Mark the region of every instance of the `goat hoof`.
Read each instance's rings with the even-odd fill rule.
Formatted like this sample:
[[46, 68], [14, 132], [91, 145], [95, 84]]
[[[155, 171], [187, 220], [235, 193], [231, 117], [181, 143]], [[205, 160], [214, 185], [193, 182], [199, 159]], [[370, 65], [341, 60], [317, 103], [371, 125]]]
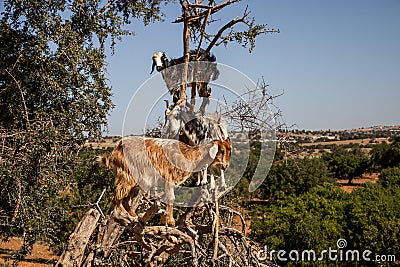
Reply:
[[161, 218], [161, 224], [169, 227], [175, 227], [175, 222], [174, 218], [171, 218], [164, 215], [162, 215]]
[[215, 183], [211, 182], [210, 184], [210, 188], [211, 190], [215, 190], [216, 186]]
[[169, 227], [175, 227], [175, 220], [172, 218], [167, 218], [166, 223], [165, 225]]
[[227, 185], [224, 183], [225, 184], [221, 184], [220, 187], [222, 191], [225, 191], [227, 189]]

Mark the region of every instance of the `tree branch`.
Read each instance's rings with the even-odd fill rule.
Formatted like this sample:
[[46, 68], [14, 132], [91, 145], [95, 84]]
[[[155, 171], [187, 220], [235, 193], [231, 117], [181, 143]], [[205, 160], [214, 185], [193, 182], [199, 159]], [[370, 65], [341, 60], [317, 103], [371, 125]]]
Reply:
[[109, 0], [99, 11], [97, 14], [97, 16], [99, 16], [104, 13], [107, 9], [113, 2], [113, 0]]
[[[230, 0], [213, 7], [207, 8], [208, 9], [207, 11], [200, 12], [200, 13], [194, 16], [190, 16], [188, 17], [189, 21], [196, 20], [200, 19], [206, 16], [207, 16], [209, 10], [211, 10], [211, 14], [213, 14], [219, 11], [223, 8], [236, 2], [241, 1], [239, 0]], [[181, 17], [180, 17], [173, 21], [173, 23], [178, 23], [185, 22], [185, 18]], [[181, 0], [181, 4], [182, 6], [182, 2]], [[186, 6], [185, 6], [186, 8], [188, 7]]]
[[204, 59], [211, 50], [212, 48], [218, 40], [222, 35], [225, 30], [231, 27], [240, 22], [245, 22], [244, 17], [240, 18], [236, 18], [232, 20], [223, 26], [214, 37], [207, 48], [204, 52], [198, 59], [200, 61]]
[[202, 26], [200, 30], [201, 34], [200, 40], [196, 51], [197, 51], [197, 54], [200, 50], [201, 46], [204, 36], [206, 35], [205, 30], [206, 26], [208, 22], [208, 20], [211, 14], [211, 10], [210, 8], [207, 12], [207, 14], [205, 18]]
[[14, 81], [17, 86], [18, 89], [20, 93], [23, 105], [26, 119], [27, 127], [30, 128], [29, 118], [28, 111], [26, 104], [26, 102], [25, 97], [21, 88], [18, 82], [14, 76], [6, 69], [5, 70], [7, 73]]

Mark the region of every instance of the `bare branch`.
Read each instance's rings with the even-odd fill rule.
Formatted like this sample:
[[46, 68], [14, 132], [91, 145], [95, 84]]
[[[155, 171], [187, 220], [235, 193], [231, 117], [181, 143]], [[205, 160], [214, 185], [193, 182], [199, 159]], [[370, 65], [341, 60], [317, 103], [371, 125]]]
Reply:
[[26, 104], [26, 102], [24, 94], [19, 84], [19, 83], [13, 75], [6, 69], [5, 70], [10, 77], [14, 80], [15, 84], [16, 84], [21, 96], [22, 103], [24, 108], [26, 123], [27, 123], [27, 127], [30, 128], [29, 118], [28, 111]]
[[206, 34], [205, 31], [206, 26], [208, 22], [209, 18], [211, 14], [211, 9], [208, 9], [207, 14], [203, 22], [203, 24], [200, 30], [201, 34], [200, 40], [196, 51], [197, 51], [197, 53], [199, 52], [201, 47], [202, 41]]
[[[188, 19], [189, 21], [196, 20], [203, 18], [208, 15], [208, 10], [206, 11], [201, 12], [197, 15], [193, 16], [191, 16], [187, 18], [180, 17], [176, 19], [173, 23], [178, 23], [185, 22], [185, 19]], [[216, 6], [214, 6], [210, 8], [211, 12], [211, 14], [213, 14], [219, 11], [225, 7], [241, 0], [229, 0]], [[182, 2], [183, 2], [182, 0], [180, 1], [182, 6], [183, 8]], [[185, 7], [186, 8], [187, 8], [186, 4]]]
[[99, 11], [97, 14], [97, 16], [99, 16], [104, 13], [113, 2], [113, 0], [109, 0]]
[[244, 18], [235, 18], [223, 26], [218, 32], [210, 43], [206, 50], [204, 52], [199, 58], [198, 60], [200, 61], [204, 59], [209, 52], [210, 54], [210, 52], [212, 48], [221, 36], [225, 30], [231, 27], [240, 22], [244, 22]]

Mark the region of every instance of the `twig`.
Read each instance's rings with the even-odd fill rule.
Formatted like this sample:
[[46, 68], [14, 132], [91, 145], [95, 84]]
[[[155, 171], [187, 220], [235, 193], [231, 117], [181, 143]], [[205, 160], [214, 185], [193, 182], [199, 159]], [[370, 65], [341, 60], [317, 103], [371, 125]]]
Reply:
[[218, 194], [218, 187], [217, 185], [214, 192], [215, 202], [215, 210], [214, 223], [213, 221], [215, 231], [214, 232], [214, 242], [213, 261], [213, 265], [215, 265], [215, 261], [217, 260], [219, 244], [219, 205], [217, 196]]
[[22, 187], [21, 182], [19, 178], [16, 179], [16, 180], [18, 192], [18, 197], [15, 209], [14, 210], [13, 216], [11, 220], [11, 223], [14, 223], [18, 215], [20, 204], [21, 206], [21, 201], [22, 197], [21, 195]]
[[101, 8], [97, 14], [97, 16], [99, 16], [106, 11], [109, 6], [113, 3], [113, 0], [108, 1], [102, 8]]
[[99, 201], [100, 203], [101, 199], [103, 196], [106, 190], [106, 188], [104, 188], [101, 194], [96, 202], [94, 203], [85, 204], [81, 205], [77, 205], [73, 206], [73, 208], [88, 207], [95, 206], [95, 207], [100, 213], [103, 219], [104, 217], [105, 219], [104, 213], [102, 211], [101, 207], [99, 205]]
[[244, 22], [244, 18], [238, 19], [240, 18], [235, 18], [223, 26], [214, 37], [212, 41], [211, 41], [209, 45], [204, 52], [199, 58], [198, 60], [200, 61], [204, 59], [221, 36], [225, 30], [231, 27], [240, 22]]
[[[238, 0], [230, 0], [215, 6], [211, 7], [211, 14], [213, 14], [219, 11], [223, 8], [234, 3], [240, 1]], [[189, 20], [197, 20], [202, 18], [206, 16], [208, 12], [208, 10], [206, 11], [200, 12], [198, 15], [189, 17]], [[180, 17], [173, 21], [173, 23], [180, 23], [185, 21], [185, 18], [181, 17]], [[182, 6], [183, 8], [182, 2], [183, 2], [182, 0], [180, 1]], [[185, 7], [187, 7], [186, 4]]]
[[24, 109], [26, 120], [28, 130], [30, 127], [28, 111], [26, 104], [26, 102], [25, 97], [21, 88], [18, 82], [14, 76], [6, 69], [5, 70], [11, 77], [14, 81], [17, 86], [20, 93]]
[[94, 203], [95, 207], [97, 208], [100, 213], [103, 219], [104, 217], [105, 219], [104, 212], [103, 214], [101, 207], [100, 209], [99, 203], [104, 194], [106, 190], [106, 188], [104, 188], [101, 194], [96, 203]]

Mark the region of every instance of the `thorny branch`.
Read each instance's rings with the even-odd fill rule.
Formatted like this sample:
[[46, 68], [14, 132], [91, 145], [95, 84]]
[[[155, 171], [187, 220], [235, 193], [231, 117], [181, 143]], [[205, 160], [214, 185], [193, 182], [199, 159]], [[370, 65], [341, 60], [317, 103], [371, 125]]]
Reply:
[[287, 124], [281, 121], [282, 117], [282, 113], [280, 109], [275, 106], [273, 102], [275, 98], [281, 96], [284, 92], [277, 95], [269, 94], [268, 89], [269, 85], [265, 83], [264, 78], [261, 78], [257, 83], [257, 85], [253, 88], [247, 88], [245, 92], [236, 99], [233, 104], [229, 104], [225, 98], [225, 106], [222, 114], [230, 123], [230, 125], [234, 131], [239, 131], [252, 132], [256, 131], [267, 132], [276, 132]]
[[[136, 219], [128, 218], [129, 215], [113, 213], [113, 216], [119, 216], [125, 218], [116, 218], [121, 222], [126, 222], [125, 226], [133, 235], [113, 245], [114, 253], [115, 258], [117, 253], [126, 253], [129, 249], [132, 263], [138, 264], [142, 261], [149, 266], [160, 266], [166, 262], [170, 257], [184, 257], [188, 258], [193, 266], [207, 266], [212, 263], [218, 266], [228, 262], [230, 266], [248, 266], [249, 262], [253, 266], [257, 266], [258, 262], [254, 253], [246, 253], [252, 251], [256, 248], [249, 246], [250, 242], [247, 238], [245, 232], [245, 222], [240, 213], [228, 207], [223, 205], [219, 207], [223, 215], [219, 216], [218, 206], [217, 202], [211, 205], [204, 205], [188, 209], [182, 213], [175, 228], [153, 224], [157, 218], [156, 216], [164, 211], [157, 199], [144, 198], [138, 209], [152, 207], [145, 212], [140, 213]], [[226, 214], [230, 214], [236, 216], [240, 216], [241, 226], [235, 226]], [[136, 245], [137, 250], [132, 251], [132, 245]], [[206, 197], [216, 197], [208, 193]], [[174, 209], [181, 212], [183, 209]], [[201, 214], [206, 215], [201, 218]]]

